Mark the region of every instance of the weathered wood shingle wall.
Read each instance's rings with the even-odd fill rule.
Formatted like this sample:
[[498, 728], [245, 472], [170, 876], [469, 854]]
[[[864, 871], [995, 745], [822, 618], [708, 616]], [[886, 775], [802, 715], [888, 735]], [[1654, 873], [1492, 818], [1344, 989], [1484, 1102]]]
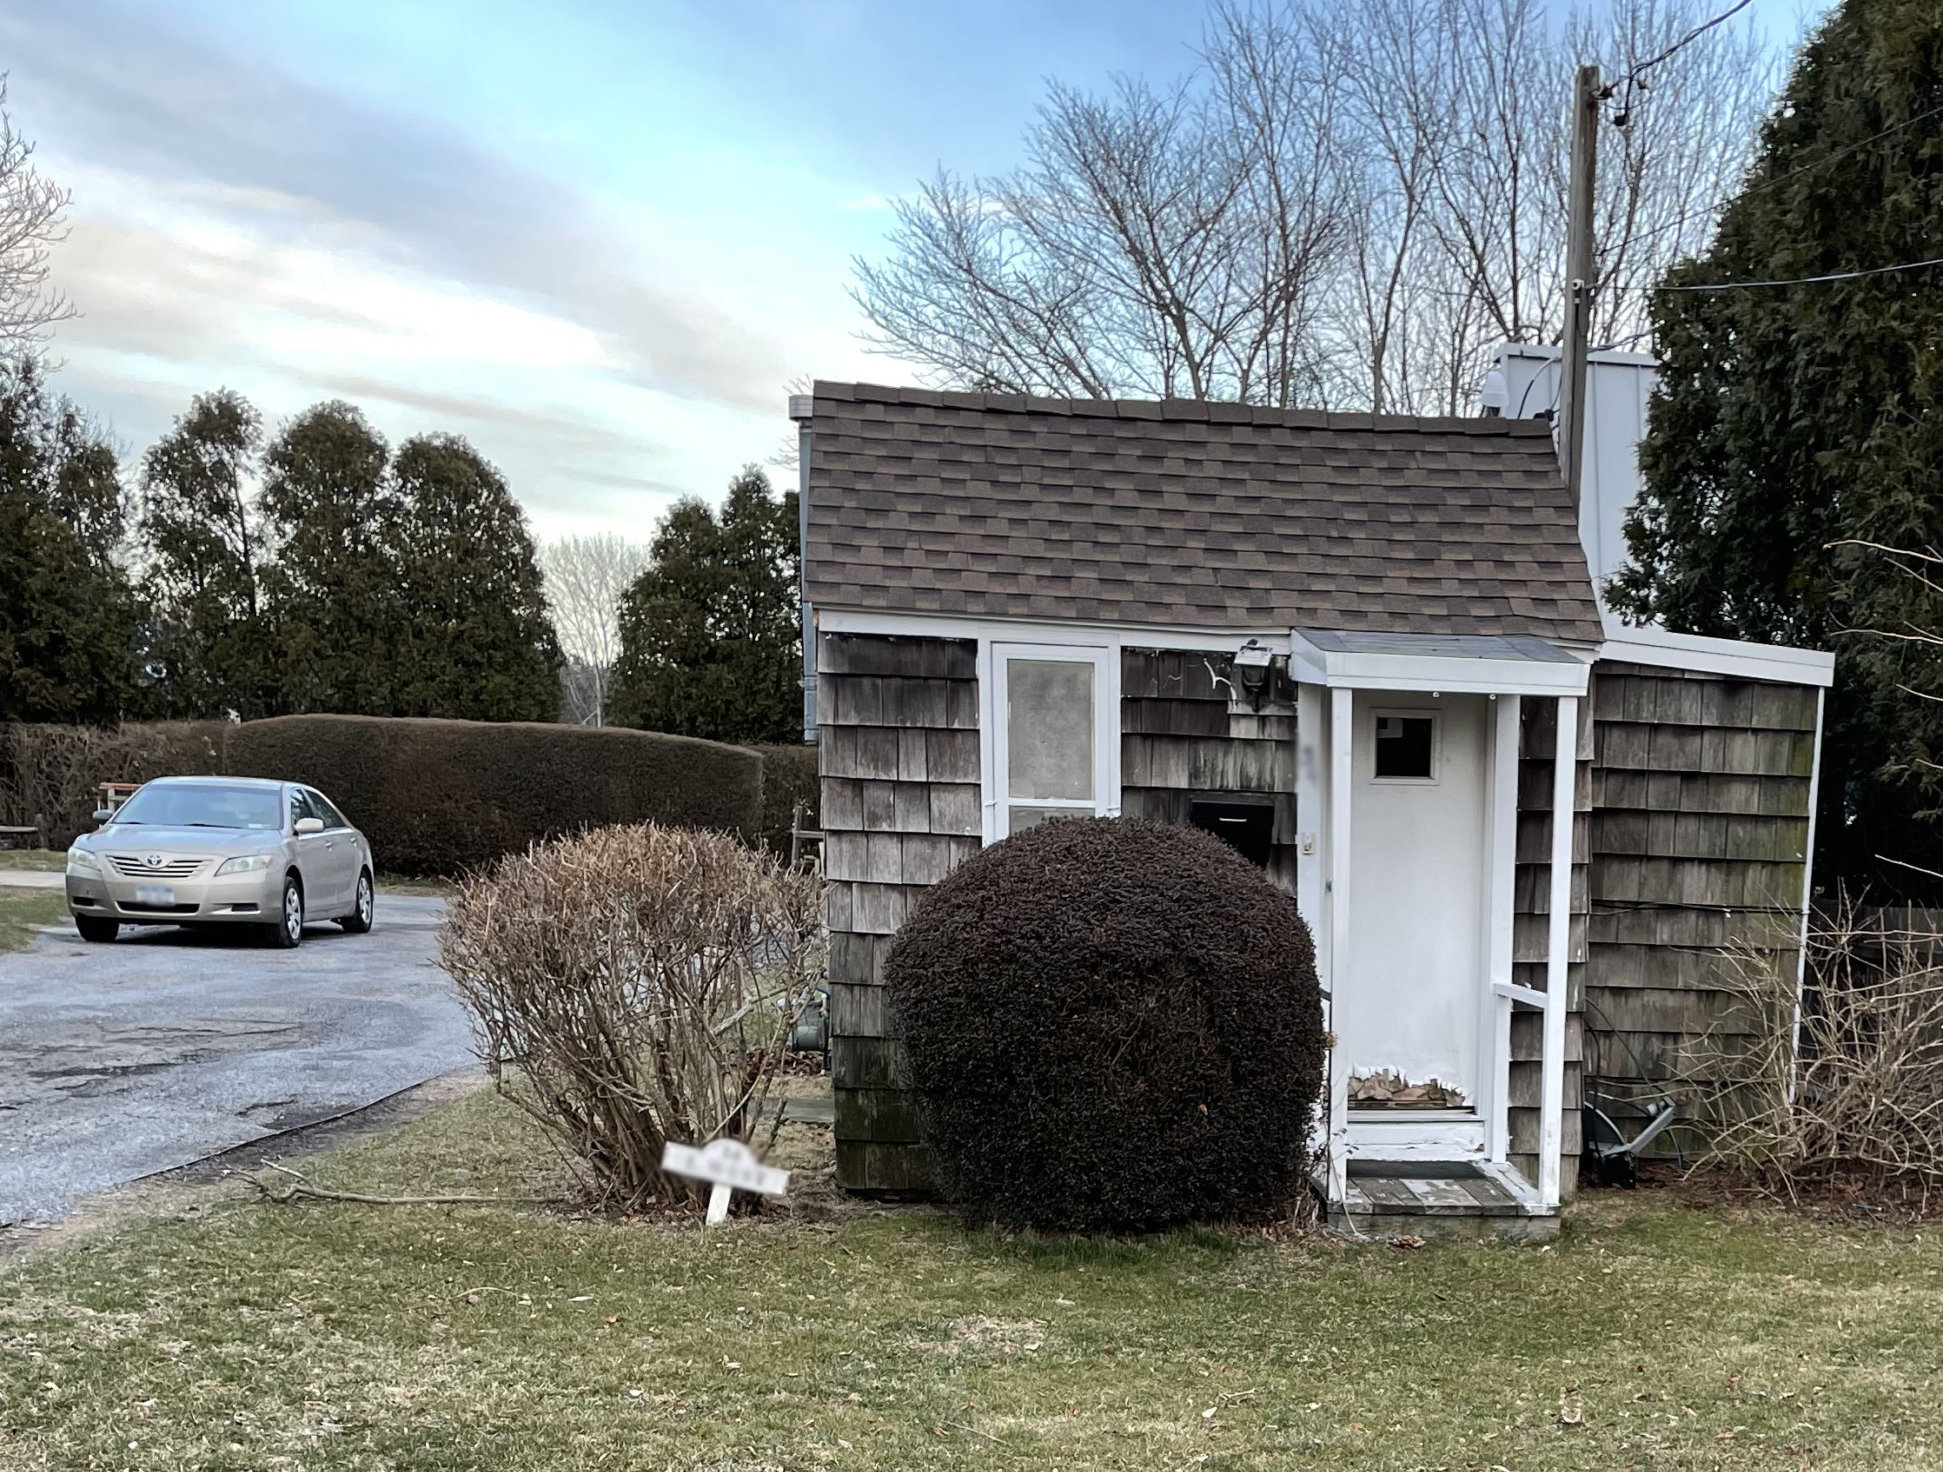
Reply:
[[[1545, 990], [1549, 948], [1552, 806], [1557, 706], [1551, 698], [1522, 701], [1513, 932], [1513, 981], [1519, 985]], [[1570, 939], [1568, 949], [1568, 1005], [1563, 1099], [1561, 1183], [1566, 1200], [1574, 1196], [1582, 1132], [1580, 1116], [1584, 1043], [1583, 1006], [1587, 953], [1587, 907], [1591, 785], [1592, 729], [1587, 702], [1581, 701], [1576, 749], [1577, 771], [1574, 792]], [[1538, 1179], [1543, 1012], [1513, 1004], [1508, 1113], [1510, 1163], [1534, 1183]]]
[[930, 1175], [910, 1098], [903, 1088], [902, 1048], [893, 1039], [882, 987], [883, 957], [915, 898], [981, 847], [976, 644], [966, 640], [823, 634], [818, 639], [821, 783], [828, 926], [831, 940], [830, 1026], [839, 1185], [857, 1191], [915, 1191], [927, 1188]]
[[1818, 692], [1805, 687], [1605, 663], [1594, 669], [1589, 953], [1586, 980], [1587, 1072], [1602, 1089], [1617, 1096], [1644, 1095], [1684, 1078], [1682, 1113], [1703, 1129], [1734, 1085], [1733, 1054], [1755, 1021], [1735, 1009], [1720, 983], [1726, 947], [1791, 979], [1797, 973]]
[[1294, 705], [1266, 703], [1259, 714], [1231, 698], [1226, 681], [1232, 677], [1231, 655], [1126, 648], [1122, 654], [1121, 813], [1126, 816], [1187, 825], [1193, 798], [1236, 793], [1272, 798], [1273, 824], [1269, 874], [1293, 895], [1296, 877], [1294, 738]]

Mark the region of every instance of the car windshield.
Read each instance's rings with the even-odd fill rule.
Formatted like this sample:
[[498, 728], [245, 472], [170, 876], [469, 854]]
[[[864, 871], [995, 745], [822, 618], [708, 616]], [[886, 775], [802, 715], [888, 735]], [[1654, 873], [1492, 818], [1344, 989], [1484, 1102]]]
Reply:
[[175, 827], [206, 827], [230, 829], [275, 830], [281, 827], [281, 801], [278, 789], [224, 785], [153, 783], [139, 789], [115, 815], [115, 823]]

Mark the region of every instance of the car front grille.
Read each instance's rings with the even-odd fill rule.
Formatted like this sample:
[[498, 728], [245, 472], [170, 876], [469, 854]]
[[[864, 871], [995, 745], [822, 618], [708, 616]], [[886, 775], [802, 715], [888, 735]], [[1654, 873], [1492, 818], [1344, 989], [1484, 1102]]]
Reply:
[[127, 855], [109, 855], [109, 861], [121, 876], [140, 879], [176, 880], [189, 878], [200, 870], [208, 860], [201, 858], [164, 858], [159, 864], [149, 864], [143, 857]]

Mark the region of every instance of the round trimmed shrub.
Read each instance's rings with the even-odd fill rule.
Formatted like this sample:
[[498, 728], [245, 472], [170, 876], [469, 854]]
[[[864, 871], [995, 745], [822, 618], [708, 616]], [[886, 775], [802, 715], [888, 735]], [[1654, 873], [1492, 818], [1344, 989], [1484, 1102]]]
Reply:
[[1226, 845], [1197, 829], [1124, 819], [1047, 821], [978, 854], [922, 898], [888, 954], [884, 979], [908, 1051], [910, 1075], [939, 1190], [970, 1219], [1066, 1231], [1155, 1229], [1182, 1222], [1258, 1217], [1300, 1191], [1322, 1074], [1324, 1039], [1312, 941], [1293, 901]]

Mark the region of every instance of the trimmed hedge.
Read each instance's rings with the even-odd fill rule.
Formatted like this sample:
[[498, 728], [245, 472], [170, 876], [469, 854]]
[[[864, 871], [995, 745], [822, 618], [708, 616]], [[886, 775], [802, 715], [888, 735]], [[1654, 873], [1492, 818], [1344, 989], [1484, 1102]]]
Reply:
[[1150, 1230], [1191, 1221], [1261, 1217], [1301, 1191], [1323, 1068], [1324, 1037], [1312, 942], [1292, 900], [1222, 842], [1196, 829], [1113, 818], [1046, 822], [974, 856], [919, 901], [888, 954], [885, 975], [939, 1189], [971, 1220], [1059, 1230]]
[[476, 868], [543, 838], [615, 823], [655, 822], [665, 826], [716, 829], [752, 839], [761, 815], [761, 758], [745, 749], [684, 737], [615, 728], [305, 714], [254, 721], [236, 727], [230, 743], [230, 774], [301, 781], [323, 790], [369, 838], [381, 866], [402, 873], [450, 874]]
[[399, 873], [450, 874], [472, 869], [543, 838], [611, 823], [647, 823], [728, 831], [753, 843], [762, 822], [762, 759], [752, 750], [684, 737], [615, 728], [305, 714], [242, 723], [210, 722], [128, 725], [115, 732], [48, 726], [11, 727], [0, 742], [0, 795], [9, 821], [30, 822], [38, 812], [57, 848], [92, 828], [95, 784], [102, 780], [144, 781], [162, 775], [226, 774], [299, 780], [322, 789], [370, 838], [379, 864]]
[[761, 745], [748, 748], [760, 754], [763, 762], [761, 845], [770, 851], [787, 856], [790, 846], [790, 834], [794, 805], [799, 800], [805, 804], [804, 826], [812, 830], [818, 827], [820, 792], [818, 746], [794, 744], [790, 745]]
[[130, 724], [111, 729], [53, 724], [14, 724], [0, 727], [0, 824], [40, 826], [44, 843], [63, 850], [79, 835], [93, 830], [92, 813], [98, 805], [98, 784], [103, 781], [143, 782], [158, 776], [220, 773], [227, 769], [229, 743], [237, 727], [233, 722], [211, 721]]

